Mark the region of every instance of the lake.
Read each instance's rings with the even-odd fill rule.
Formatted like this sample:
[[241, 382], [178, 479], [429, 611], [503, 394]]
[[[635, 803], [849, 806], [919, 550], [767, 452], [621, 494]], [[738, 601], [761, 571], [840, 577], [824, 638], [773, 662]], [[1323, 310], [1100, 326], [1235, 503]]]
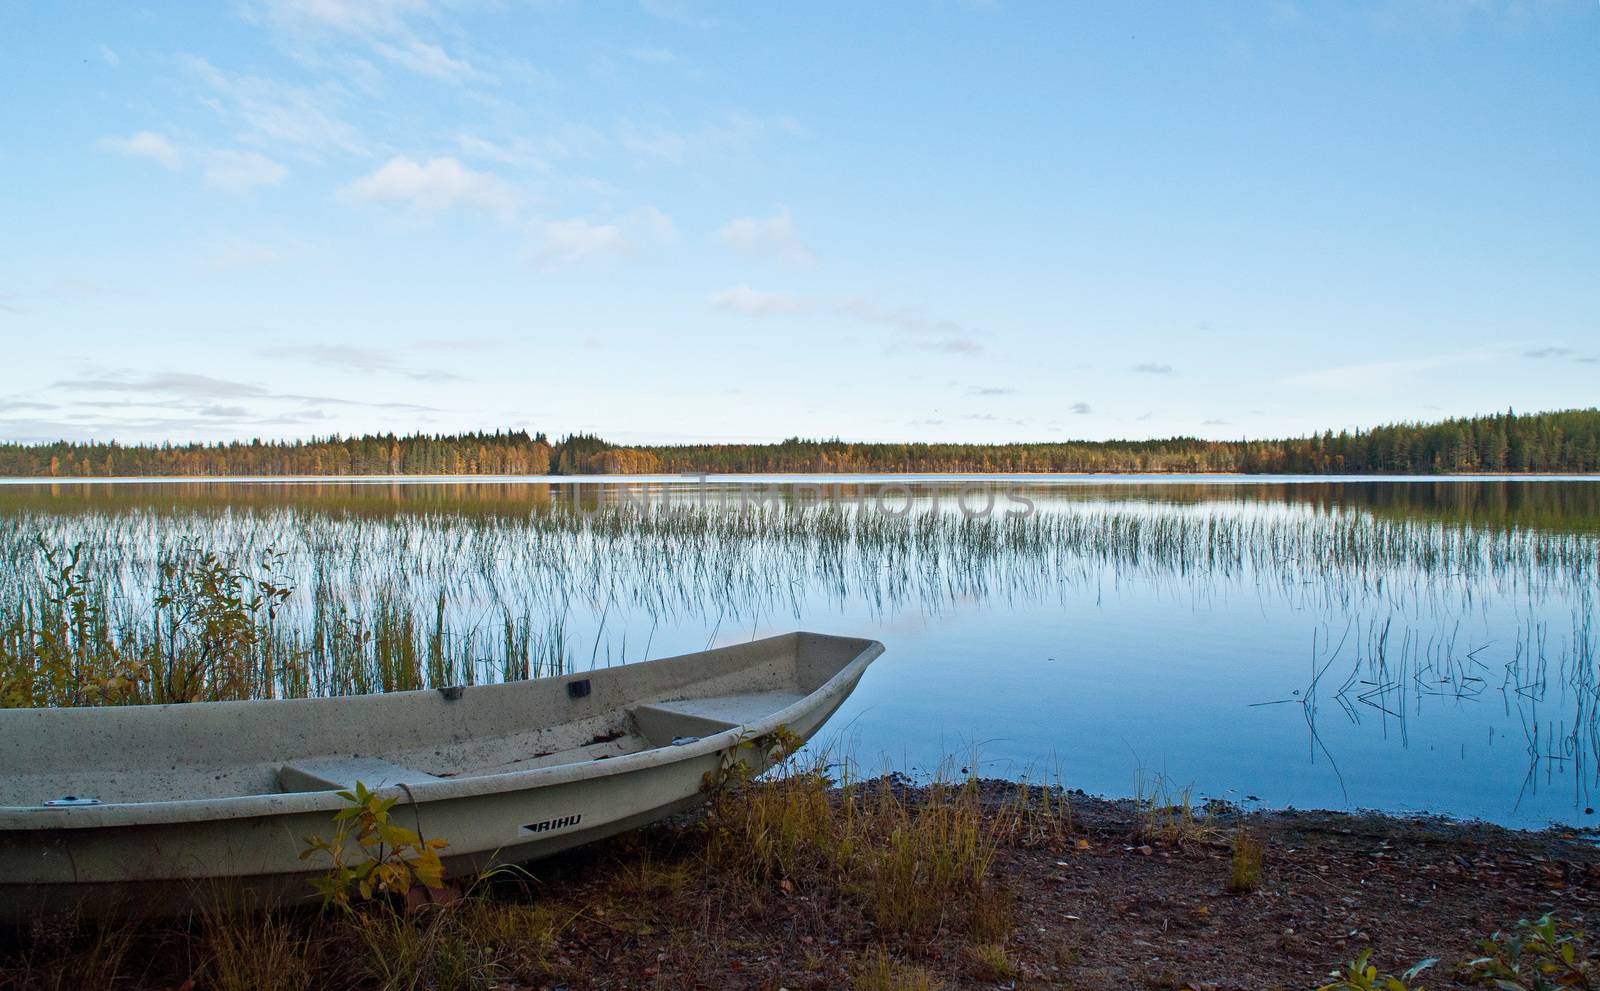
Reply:
[[1600, 563], [1600, 480], [1549, 478], [1416, 479], [1139, 476], [783, 476], [736, 478], [476, 478], [3, 483], [0, 496], [0, 623], [13, 623], [42, 592], [47, 551], [58, 563], [79, 546], [78, 570], [102, 604], [106, 643], [147, 636], [164, 559], [208, 550], [249, 570], [266, 558], [289, 592], [273, 623], [275, 659], [247, 695], [335, 694], [527, 676], [662, 657], [794, 629], [874, 637], [888, 648], [822, 736], [862, 769], [1025, 776], [1110, 795], [1173, 789], [1254, 806], [1434, 812], [1525, 827], [1591, 823], [1600, 777], [1600, 674], [1594, 611]]

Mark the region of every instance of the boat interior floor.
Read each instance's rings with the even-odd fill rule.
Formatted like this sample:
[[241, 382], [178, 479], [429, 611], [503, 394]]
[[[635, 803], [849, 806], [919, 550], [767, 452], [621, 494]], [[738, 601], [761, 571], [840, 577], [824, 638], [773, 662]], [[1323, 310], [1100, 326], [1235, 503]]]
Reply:
[[137, 749], [130, 747], [97, 766], [73, 768], [70, 773], [46, 767], [0, 777], [0, 806], [37, 806], [70, 798], [107, 804], [189, 801], [254, 795], [347, 790], [359, 781], [370, 788], [404, 785], [413, 786], [441, 779], [491, 775], [607, 759], [688, 742], [761, 720], [805, 697], [793, 688], [706, 696], [626, 706], [570, 723], [529, 727], [481, 735], [455, 733], [430, 739], [425, 728], [403, 748], [360, 750], [360, 733], [351, 734], [351, 750], [275, 757], [268, 754], [234, 763], [180, 762], [141, 763]]
[[[290, 761], [277, 768], [276, 783], [284, 793], [351, 789], [357, 781], [370, 788], [417, 784], [451, 777], [489, 775], [604, 759], [687, 742], [759, 720], [804, 698], [802, 693], [787, 691], [764, 691], [634, 705], [624, 710], [626, 721], [610, 730], [596, 734], [586, 741], [548, 751], [531, 748], [514, 738], [497, 741], [501, 745], [485, 748], [495, 755], [470, 766], [440, 768], [438, 758], [410, 762], [369, 755], [334, 755]], [[433, 766], [427, 771], [414, 765]]]

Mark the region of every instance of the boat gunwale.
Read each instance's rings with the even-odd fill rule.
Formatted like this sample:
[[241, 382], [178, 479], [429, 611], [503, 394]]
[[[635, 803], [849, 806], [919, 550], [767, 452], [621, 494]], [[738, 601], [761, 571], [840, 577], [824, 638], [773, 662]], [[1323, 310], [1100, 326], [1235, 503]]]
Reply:
[[[866, 667], [885, 651], [881, 641], [827, 634], [794, 632], [764, 639], [778, 640], [803, 636], [861, 644], [857, 653], [828, 680], [790, 704], [754, 722], [737, 725], [687, 744], [653, 747], [600, 761], [585, 761], [534, 768], [471, 775], [376, 789], [381, 797], [399, 797], [404, 804], [422, 805], [560, 785], [575, 781], [599, 779], [661, 765], [701, 758], [773, 731], [797, 715], [841, 694], [847, 695]], [[269, 793], [170, 801], [109, 803], [78, 807], [0, 806], [0, 833], [9, 832], [134, 827], [334, 812], [346, 804], [336, 790], [307, 792]], [[487, 689], [526, 685], [531, 682], [572, 680], [574, 674], [478, 687]], [[636, 664], [669, 664], [711, 652], [701, 651]], [[246, 700], [195, 704], [232, 705], [294, 700]], [[364, 697], [378, 699], [401, 693], [378, 693]]]

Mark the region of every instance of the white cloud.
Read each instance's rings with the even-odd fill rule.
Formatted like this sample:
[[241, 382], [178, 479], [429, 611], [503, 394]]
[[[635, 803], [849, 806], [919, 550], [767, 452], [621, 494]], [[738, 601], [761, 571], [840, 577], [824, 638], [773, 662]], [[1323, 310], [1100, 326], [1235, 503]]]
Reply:
[[27, 312], [34, 301], [83, 301], [109, 297], [129, 298], [143, 294], [82, 277], [58, 277], [45, 282], [0, 292], [0, 312], [22, 313]]
[[735, 218], [718, 230], [717, 235], [723, 242], [736, 249], [753, 253], [770, 255], [794, 264], [808, 264], [815, 260], [812, 253], [796, 234], [789, 209], [780, 204], [774, 216]]
[[762, 291], [743, 284], [734, 287], [711, 294], [708, 301], [715, 308], [740, 312], [760, 316], [778, 313], [799, 313], [809, 308], [790, 293]]
[[235, 76], [224, 72], [203, 59], [189, 57], [184, 60], [190, 71], [209, 87], [214, 95], [204, 98], [203, 103], [223, 116], [239, 123], [257, 139], [293, 145], [311, 152], [339, 150], [358, 155], [365, 152], [364, 141], [357, 130], [339, 117], [334, 107], [341, 99], [340, 90], [329, 88], [314, 89], [285, 84], [258, 76]]
[[46, 411], [58, 408], [56, 404], [8, 397], [0, 397], [0, 412], [8, 412], [22, 410], [33, 410]]
[[742, 283], [736, 287], [711, 294], [707, 301], [715, 308], [758, 316], [826, 312], [882, 326], [897, 332], [895, 346], [955, 354], [972, 354], [983, 350], [975, 334], [959, 322], [931, 316], [920, 306], [885, 304], [859, 296], [835, 299], [797, 297], [790, 293], [758, 290]]
[[247, 193], [259, 187], [279, 184], [287, 174], [287, 167], [257, 152], [233, 150], [217, 150], [208, 155], [204, 174], [206, 183], [215, 188], [234, 193]]
[[884, 304], [857, 296], [846, 299], [836, 305], [837, 312], [894, 329], [913, 339], [918, 349], [943, 351], [949, 353], [976, 353], [982, 349], [968, 328], [953, 320], [931, 316], [921, 306], [901, 304]]
[[125, 138], [107, 137], [101, 140], [102, 147], [119, 154], [134, 157], [142, 157], [152, 159], [170, 169], [178, 169], [181, 165], [181, 157], [178, 151], [166, 137], [151, 131], [141, 131]]
[[334, 367], [367, 374], [382, 372], [400, 375], [415, 381], [434, 382], [463, 381], [461, 376], [435, 368], [420, 370], [409, 368], [398, 362], [393, 347], [381, 349], [334, 343], [281, 345], [264, 348], [260, 352], [268, 357], [307, 361], [317, 366]]
[[320, 50], [332, 42], [348, 39], [365, 45], [382, 58], [409, 71], [446, 82], [459, 83], [472, 78], [488, 78], [467, 60], [417, 35], [418, 22], [438, 19], [440, 12], [430, 0], [257, 0], [254, 6], [245, 8], [247, 18], [267, 24], [288, 41], [291, 51], [303, 62], [322, 62]]
[[652, 206], [640, 209], [610, 222], [598, 223], [581, 218], [571, 218], [540, 222], [534, 225], [535, 247], [533, 254], [535, 261], [543, 267], [609, 256], [631, 255], [640, 248], [672, 243], [677, 237], [675, 225], [666, 213]]
[[549, 166], [527, 141], [498, 142], [470, 133], [456, 134], [454, 140], [461, 153], [466, 157], [495, 162], [519, 168], [527, 168], [547, 173]]
[[542, 226], [542, 246], [539, 252], [539, 260], [545, 264], [575, 261], [598, 256], [627, 253], [631, 245], [619, 224], [595, 224], [579, 218], [545, 222]]
[[403, 30], [408, 16], [424, 13], [430, 8], [429, 0], [260, 0], [256, 7], [268, 19], [285, 29], [294, 30], [321, 29], [353, 34], [390, 33]]
[[785, 116], [763, 117], [741, 112], [729, 112], [706, 121], [694, 128], [682, 130], [656, 123], [640, 123], [626, 118], [617, 125], [617, 141], [624, 149], [642, 157], [677, 165], [692, 159], [725, 158], [743, 153], [759, 138], [769, 135], [795, 134], [802, 130], [797, 121]]
[[383, 57], [415, 73], [448, 82], [459, 82], [481, 74], [468, 62], [451, 56], [438, 46], [415, 39], [408, 39], [397, 44], [386, 42], [373, 42], [373, 48]]
[[670, 216], [654, 206], [649, 206], [630, 214], [627, 223], [647, 239], [659, 243], [667, 244], [677, 240], [677, 230]]
[[195, 410], [200, 416], [235, 419], [250, 416], [250, 410], [242, 406], [225, 406], [213, 404]]
[[1283, 380], [1284, 384], [1299, 388], [1309, 388], [1331, 392], [1362, 393], [1398, 388], [1414, 381], [1423, 373], [1445, 368], [1494, 360], [1503, 356], [1493, 349], [1476, 349], [1469, 351], [1388, 361], [1372, 362], [1331, 368], [1291, 375]]
[[136, 376], [116, 376], [90, 377], [55, 381], [50, 388], [95, 392], [150, 393], [172, 394], [188, 398], [261, 397], [269, 395], [267, 389], [255, 384], [222, 379], [202, 374], [177, 372], [159, 372]]
[[214, 271], [227, 271], [276, 264], [287, 260], [287, 254], [278, 248], [250, 240], [234, 239], [217, 246], [205, 260], [206, 267]]
[[421, 210], [440, 211], [456, 208], [481, 209], [510, 221], [517, 210], [519, 198], [515, 189], [499, 176], [465, 167], [456, 158], [447, 156], [420, 162], [405, 156], [396, 156], [374, 172], [344, 187], [340, 194], [347, 198], [381, 202], [405, 204]]
[[[503, 133], [491, 137], [481, 132], [465, 131], [455, 134], [452, 139], [462, 157], [546, 173], [551, 170], [550, 162], [561, 159], [582, 158], [593, 159], [604, 155], [610, 148], [609, 139], [600, 131], [588, 125], [567, 123], [541, 129], [536, 138], [514, 133]], [[566, 177], [576, 186], [590, 186], [589, 191], [609, 196], [618, 192], [614, 186], [577, 175]]]
[[97, 47], [98, 52], [103, 60], [110, 66], [114, 68], [120, 65], [121, 59], [117, 52], [105, 44], [100, 42]]
[[716, 26], [718, 22], [715, 18], [705, 16], [697, 11], [691, 3], [686, 3], [681, 0], [640, 0], [640, 8], [647, 14], [701, 30], [708, 30]]
[[1166, 375], [1174, 373], [1171, 365], [1163, 362], [1143, 362], [1133, 366], [1131, 370], [1136, 373], [1160, 375]]
[[[172, 406], [176, 403], [203, 401], [258, 399], [316, 406], [334, 406], [417, 411], [432, 411], [431, 407], [405, 402], [369, 402], [340, 397], [274, 392], [258, 384], [193, 373], [175, 372], [129, 373], [125, 372], [54, 381], [49, 388], [74, 393], [108, 394], [132, 397], [98, 403], [78, 400], [76, 405], [104, 409], [134, 406]], [[136, 397], [155, 396], [153, 401]]]
[[680, 62], [682, 57], [670, 49], [649, 47], [637, 47], [630, 50], [629, 55], [636, 61], [653, 64], [670, 64]]
[[625, 121], [618, 127], [618, 140], [625, 149], [639, 155], [658, 159], [674, 164], [680, 164], [686, 157], [690, 140], [676, 131], [657, 125], [644, 126]]

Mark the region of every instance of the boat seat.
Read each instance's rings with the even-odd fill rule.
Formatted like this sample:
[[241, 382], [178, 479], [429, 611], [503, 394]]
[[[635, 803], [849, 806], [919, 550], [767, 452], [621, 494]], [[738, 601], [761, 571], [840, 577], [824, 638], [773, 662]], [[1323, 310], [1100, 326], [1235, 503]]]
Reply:
[[780, 691], [768, 691], [660, 702], [633, 706], [628, 710], [641, 734], [654, 746], [665, 746], [673, 740], [688, 737], [703, 737], [760, 720], [804, 698], [803, 694]]
[[352, 789], [358, 780], [369, 789], [405, 784], [410, 785], [440, 780], [437, 776], [397, 764], [379, 757], [352, 756], [303, 759], [283, 765], [277, 772], [279, 786], [283, 792], [302, 792]]

